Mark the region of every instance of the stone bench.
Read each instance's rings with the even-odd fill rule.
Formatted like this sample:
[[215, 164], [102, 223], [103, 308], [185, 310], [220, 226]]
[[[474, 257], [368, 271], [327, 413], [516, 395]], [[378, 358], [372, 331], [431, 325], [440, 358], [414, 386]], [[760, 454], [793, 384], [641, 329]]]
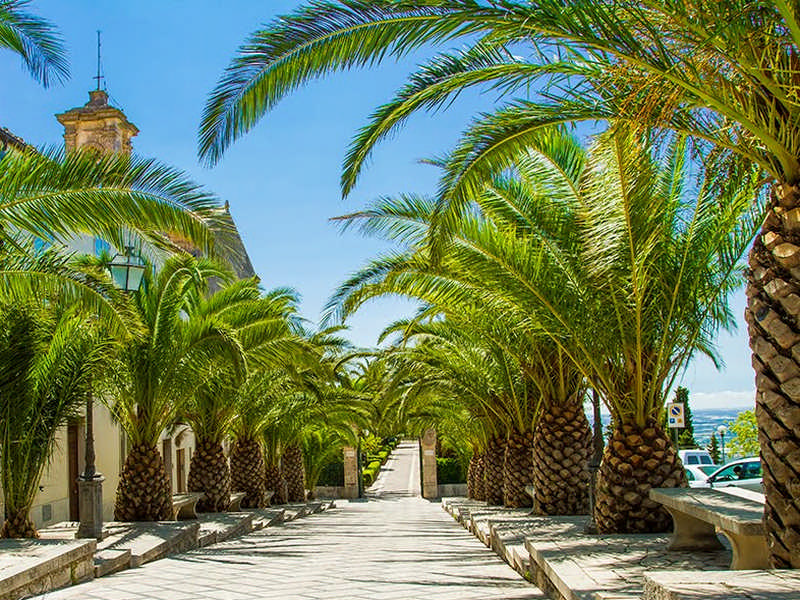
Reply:
[[176, 494], [172, 496], [172, 500], [173, 520], [180, 520], [197, 519], [196, 504], [205, 494], [202, 492], [189, 492], [187, 493]]
[[241, 512], [241, 503], [245, 496], [246, 496], [246, 492], [234, 492], [230, 494], [230, 501], [228, 509], [229, 512]]
[[662, 504], [672, 514], [674, 530], [669, 550], [709, 550], [722, 548], [716, 533], [716, 528], [730, 540], [733, 552], [730, 569], [769, 569], [767, 545], [763, 521], [764, 504], [757, 501], [732, 495], [715, 489], [697, 488], [656, 488], [649, 491], [650, 498]]

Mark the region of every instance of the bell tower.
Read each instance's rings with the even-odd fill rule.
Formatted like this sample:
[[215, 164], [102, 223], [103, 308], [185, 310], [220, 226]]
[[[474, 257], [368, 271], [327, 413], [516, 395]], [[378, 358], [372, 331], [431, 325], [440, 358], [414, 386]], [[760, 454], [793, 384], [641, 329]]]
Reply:
[[138, 128], [130, 122], [122, 111], [108, 104], [108, 94], [103, 90], [97, 89], [89, 92], [89, 101], [84, 105], [56, 115], [57, 120], [64, 126], [64, 136], [66, 152], [81, 148], [91, 148], [104, 152], [108, 152], [130, 154], [132, 150], [132, 138], [138, 134]]
[[104, 78], [102, 74], [100, 30], [97, 34], [97, 62], [96, 89], [89, 92], [89, 101], [82, 107], [77, 107], [55, 116], [64, 127], [65, 148], [67, 152], [83, 148], [90, 148], [103, 152], [130, 154], [132, 150], [131, 139], [139, 133], [138, 128], [130, 122], [121, 110], [109, 105], [107, 92], [101, 89], [101, 83]]

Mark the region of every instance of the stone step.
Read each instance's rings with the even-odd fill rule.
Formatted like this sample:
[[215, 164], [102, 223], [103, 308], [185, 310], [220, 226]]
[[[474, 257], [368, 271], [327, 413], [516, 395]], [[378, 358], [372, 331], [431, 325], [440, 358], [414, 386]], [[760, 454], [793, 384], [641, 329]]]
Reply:
[[198, 535], [198, 543], [201, 548], [212, 544], [221, 542], [231, 538], [240, 536], [248, 533], [253, 530], [253, 514], [249, 512], [240, 512], [236, 513], [227, 512], [223, 513], [202, 513], [199, 517], [200, 527]]
[[97, 578], [123, 570], [130, 567], [131, 563], [131, 553], [130, 549], [106, 549], [95, 552], [94, 559], [94, 577]]
[[198, 536], [198, 547], [203, 548], [215, 544], [217, 541], [217, 536], [215, 531], [206, 531], [204, 532], [200, 532]]
[[49, 592], [54, 589], [91, 579], [93, 575], [93, 557], [96, 546], [95, 540], [30, 539], [1, 539], [0, 544], [0, 598], [21, 598]]
[[171, 554], [192, 549], [198, 547], [198, 535], [200, 526], [199, 522], [181, 521], [174, 522], [107, 523], [107, 527], [109, 532], [106, 538], [98, 543], [98, 549], [103, 550], [123, 550], [128, 549], [131, 553], [130, 567], [136, 567]]
[[789, 570], [764, 571], [760, 570], [738, 570], [733, 572], [726, 570], [715, 571], [693, 572], [688, 577], [686, 571], [673, 571], [647, 572], [644, 576], [644, 591], [643, 600], [687, 600], [701, 598], [705, 600], [758, 599], [792, 599], [800, 597], [800, 572]]
[[281, 508], [282, 509], [253, 509], [250, 511], [254, 519], [254, 526], [257, 522], [262, 528], [275, 526], [283, 523], [284, 519], [285, 510]]

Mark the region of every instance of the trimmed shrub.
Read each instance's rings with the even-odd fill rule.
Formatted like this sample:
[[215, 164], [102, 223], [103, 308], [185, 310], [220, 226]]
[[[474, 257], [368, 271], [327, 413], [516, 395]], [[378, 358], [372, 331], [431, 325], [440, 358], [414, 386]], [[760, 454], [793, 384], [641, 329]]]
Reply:
[[364, 487], [368, 487], [373, 484], [376, 478], [377, 471], [370, 468], [362, 470], [362, 475], [363, 483]]
[[343, 462], [335, 462], [328, 464], [323, 468], [317, 484], [319, 486], [344, 486], [344, 467]]
[[437, 479], [439, 484], [447, 484], [466, 483], [466, 473], [463, 464], [456, 458], [439, 457], [437, 460]]

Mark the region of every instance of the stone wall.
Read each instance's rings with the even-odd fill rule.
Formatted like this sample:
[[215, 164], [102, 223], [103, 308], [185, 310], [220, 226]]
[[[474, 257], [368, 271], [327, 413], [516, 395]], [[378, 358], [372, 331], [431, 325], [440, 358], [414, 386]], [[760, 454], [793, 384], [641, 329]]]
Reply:
[[0, 541], [0, 600], [13, 600], [45, 593], [55, 589], [82, 582], [94, 578], [94, 554], [96, 547], [96, 540], [67, 541], [63, 540], [31, 540], [9, 539]]

